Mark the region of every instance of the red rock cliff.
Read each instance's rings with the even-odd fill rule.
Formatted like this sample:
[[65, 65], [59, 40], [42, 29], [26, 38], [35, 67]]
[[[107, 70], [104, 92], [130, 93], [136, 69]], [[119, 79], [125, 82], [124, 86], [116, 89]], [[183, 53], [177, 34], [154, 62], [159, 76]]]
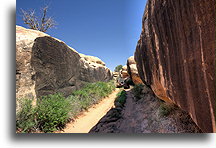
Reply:
[[215, 132], [215, 50], [215, 0], [149, 0], [143, 17], [143, 26], [141, 36], [136, 49], [135, 58], [139, 74], [143, 82], [150, 86], [155, 93], [160, 99], [177, 104], [181, 109], [188, 111], [195, 123], [201, 128], [203, 132]]

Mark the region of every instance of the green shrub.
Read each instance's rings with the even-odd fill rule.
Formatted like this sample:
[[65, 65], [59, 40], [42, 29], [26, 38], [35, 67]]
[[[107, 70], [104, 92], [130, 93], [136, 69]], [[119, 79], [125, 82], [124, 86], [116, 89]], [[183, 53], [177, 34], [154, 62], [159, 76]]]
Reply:
[[19, 103], [21, 104], [21, 108], [19, 112], [16, 115], [16, 129], [21, 132], [30, 132], [35, 131], [37, 126], [36, 123], [36, 111], [34, 107], [32, 105], [32, 100], [28, 99], [24, 99]]
[[119, 65], [117, 66], [116, 66], [114, 71], [117, 72], [118, 72], [122, 69], [123, 65]]
[[131, 78], [128, 79], [124, 82], [128, 85], [130, 85], [134, 86], [135, 85]]
[[91, 83], [87, 83], [83, 88], [72, 93], [72, 95], [82, 97], [80, 98], [85, 98], [90, 96], [99, 97], [99, 98], [108, 96], [115, 88], [114, 82], [112, 81], [107, 83], [105, 82], [101, 82]]
[[111, 82], [104, 82], [88, 83], [81, 89], [73, 92], [71, 96], [68, 97], [68, 100], [70, 100], [71, 111], [70, 114], [72, 118], [75, 118], [81, 111], [86, 110], [91, 106], [94, 104], [98, 103], [102, 98], [106, 97], [110, 94], [111, 94], [115, 87], [114, 81], [109, 81]]
[[142, 93], [144, 86], [143, 84], [137, 84], [137, 86], [136, 84], [132, 90], [133, 93], [136, 100], [137, 101], [141, 99], [142, 97], [141, 98], [142, 94]]
[[163, 117], [165, 117], [169, 115], [174, 109], [174, 106], [169, 104], [164, 103], [160, 105], [159, 110], [159, 115]]
[[126, 101], [127, 96], [126, 95], [126, 91], [123, 90], [117, 94], [117, 97], [115, 101], [115, 106], [118, 102], [121, 106], [125, 106], [124, 105]]
[[82, 106], [81, 101], [78, 96], [72, 96], [72, 95], [68, 97], [68, 99], [70, 102], [70, 116], [72, 119], [76, 117], [82, 110], [83, 107]]
[[68, 100], [64, 98], [61, 94], [53, 94], [55, 95], [50, 95], [42, 97], [37, 103], [37, 118], [38, 126], [41, 131], [48, 132], [52, 132], [58, 129], [62, 129], [65, 125], [66, 123], [69, 119], [70, 104]]
[[35, 107], [32, 106], [32, 101], [28, 99], [23, 100], [21, 103], [20, 110], [16, 116], [16, 128], [18, 132], [35, 132], [37, 128], [43, 132], [52, 132], [63, 128], [66, 124], [71, 118], [75, 118], [82, 110], [86, 110], [92, 105], [98, 102], [104, 97], [108, 96], [115, 88], [114, 81], [107, 82], [109, 83], [104, 82], [90, 83], [86, 84], [82, 89], [75, 91], [72, 95], [67, 98], [64, 97], [60, 94], [55, 94], [41, 97], [37, 102]]

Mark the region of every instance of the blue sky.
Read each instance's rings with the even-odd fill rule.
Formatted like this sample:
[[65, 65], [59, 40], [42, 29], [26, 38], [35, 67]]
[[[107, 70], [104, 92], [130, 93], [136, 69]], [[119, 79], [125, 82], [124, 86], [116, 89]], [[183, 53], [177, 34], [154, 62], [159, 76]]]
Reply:
[[79, 52], [88, 55], [97, 56], [106, 63], [106, 66], [112, 70], [119, 64], [125, 65], [128, 57], [133, 55], [135, 51], [136, 45], [139, 38], [141, 32], [142, 22], [142, 18], [144, 10], [146, 4], [146, 0], [33, 0], [17, 0], [16, 7], [16, 24], [25, 27], [27, 27], [22, 20], [20, 9], [28, 10], [29, 9], [34, 9], [39, 12], [40, 8], [45, 5], [49, 5], [48, 15], [53, 16], [58, 25], [54, 28], [47, 31], [48, 34], [63, 41], [70, 46]]

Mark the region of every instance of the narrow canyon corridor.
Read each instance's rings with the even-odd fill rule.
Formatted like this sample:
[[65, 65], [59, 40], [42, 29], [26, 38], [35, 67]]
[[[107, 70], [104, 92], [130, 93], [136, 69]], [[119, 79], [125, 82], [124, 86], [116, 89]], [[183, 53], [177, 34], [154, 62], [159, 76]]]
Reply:
[[[209, 0], [181, 0], [169, 1], [149, 0], [142, 6], [145, 12], [139, 12], [140, 18], [135, 27], [129, 23], [113, 24], [128, 17], [118, 16], [119, 8], [109, 13], [111, 9], [103, 10], [95, 2], [94, 6], [101, 9], [107, 16], [96, 17], [87, 13], [82, 11], [90, 21], [80, 23], [86, 18], [76, 20], [68, 19], [66, 21], [77, 22], [77, 29], [73, 31], [74, 25], [66, 27], [68, 23], [63, 23], [60, 29], [65, 27], [65, 33], [62, 29], [59, 33], [41, 31], [30, 27], [26, 28], [21, 24], [16, 24], [16, 132], [21, 133], [54, 133], [178, 133], [212, 133], [216, 131], [215, 120], [215, 44], [215, 0]], [[135, 22], [135, 15], [130, 22]], [[110, 19], [106, 21], [97, 18]], [[90, 27], [90, 22], [96, 23]], [[130, 36], [123, 33], [128, 32]], [[106, 9], [108, 5], [103, 5]], [[123, 6], [121, 2], [119, 6]]]

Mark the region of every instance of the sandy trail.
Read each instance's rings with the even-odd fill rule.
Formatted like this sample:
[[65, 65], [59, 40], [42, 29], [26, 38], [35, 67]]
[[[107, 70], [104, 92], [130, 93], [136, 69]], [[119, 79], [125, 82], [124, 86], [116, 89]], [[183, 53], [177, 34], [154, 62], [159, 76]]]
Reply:
[[76, 120], [67, 124], [65, 129], [64, 130], [59, 132], [60, 133], [88, 133], [92, 127], [94, 127], [103, 116], [105, 116], [108, 111], [113, 107], [114, 107], [114, 103], [117, 93], [121, 90], [117, 89], [114, 92], [97, 104], [88, 109], [89, 110], [82, 113], [82, 114], [75, 119]]

